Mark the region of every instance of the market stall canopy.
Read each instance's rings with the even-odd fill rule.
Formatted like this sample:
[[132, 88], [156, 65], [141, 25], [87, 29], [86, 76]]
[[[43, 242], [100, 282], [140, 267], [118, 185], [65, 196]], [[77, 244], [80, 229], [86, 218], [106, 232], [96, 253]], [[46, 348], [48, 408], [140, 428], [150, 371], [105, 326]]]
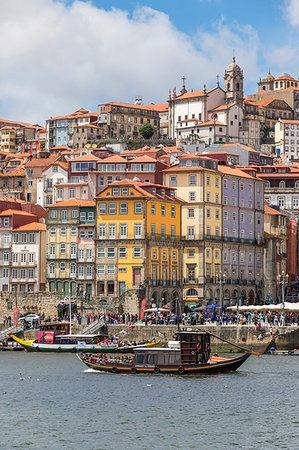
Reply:
[[221, 306], [216, 304], [217, 303], [213, 303], [208, 305], [207, 304], [206, 308], [223, 308]]
[[298, 311], [299, 313], [299, 303], [284, 302], [284, 308], [282, 304], [282, 303], [277, 304], [263, 305], [247, 305], [249, 306], [244, 305], [239, 307], [235, 306], [228, 307], [228, 309], [230, 309], [235, 311], [239, 309], [239, 311], [280, 311], [283, 309], [286, 311]]

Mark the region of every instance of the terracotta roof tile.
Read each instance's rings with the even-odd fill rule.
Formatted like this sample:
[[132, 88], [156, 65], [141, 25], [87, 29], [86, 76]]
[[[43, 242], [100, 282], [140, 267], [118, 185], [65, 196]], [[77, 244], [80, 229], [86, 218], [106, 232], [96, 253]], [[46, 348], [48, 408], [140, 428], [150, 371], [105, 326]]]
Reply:
[[124, 158], [118, 155], [114, 155], [100, 160], [103, 164], [112, 162], [119, 163], [127, 163], [127, 159]]
[[14, 231], [46, 231], [47, 227], [48, 226], [44, 223], [34, 222], [27, 224], [15, 229]]
[[201, 127], [205, 126], [216, 125], [223, 126], [227, 126], [227, 125], [217, 120], [209, 120], [209, 121], [201, 123], [198, 125], [197, 126]]
[[157, 162], [157, 160], [146, 155], [142, 155], [128, 162], [132, 164], [137, 163], [153, 163]]
[[95, 206], [95, 202], [91, 200], [81, 199], [72, 199], [70, 200], [58, 202], [54, 204], [50, 205], [48, 205], [49, 208], [56, 207], [67, 207], [76, 206], [80, 207], [87, 206], [85, 207], [91, 206]]
[[[205, 95], [204, 90], [200, 90], [202, 91], [198, 91], [188, 92], [182, 95], [178, 95], [175, 99], [175, 100], [179, 99], [178, 100], [190, 98], [200, 97]], [[217, 88], [213, 88], [211, 89], [206, 89], [206, 94], [208, 94]]]
[[0, 214], [0, 216], [17, 215], [22, 215], [27, 216], [36, 217], [36, 215], [31, 213], [26, 212], [21, 210], [17, 210], [7, 209], [9, 210], [2, 211]]
[[88, 161], [104, 161], [100, 158], [99, 158], [92, 154], [88, 154], [74, 158], [71, 159], [71, 162]]
[[145, 106], [148, 109], [150, 109], [161, 112], [167, 112], [169, 108], [169, 107], [168, 103], [164, 103], [160, 104], [149, 104]]
[[282, 215], [287, 216], [287, 214], [286, 214], [281, 211], [275, 210], [277, 209], [272, 208], [266, 204], [264, 206], [264, 210], [265, 214], [272, 215]]
[[226, 143], [228, 144], [224, 144], [220, 145], [221, 148], [226, 147], [230, 147], [237, 146], [241, 147], [246, 150], [251, 152], [258, 153], [259, 153], [259, 152], [252, 148], [244, 144], [238, 143]]

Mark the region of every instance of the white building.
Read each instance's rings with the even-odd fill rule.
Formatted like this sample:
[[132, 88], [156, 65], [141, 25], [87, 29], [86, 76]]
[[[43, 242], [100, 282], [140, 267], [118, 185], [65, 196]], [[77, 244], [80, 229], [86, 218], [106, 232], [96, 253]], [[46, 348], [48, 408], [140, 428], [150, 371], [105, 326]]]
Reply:
[[9, 291], [26, 292], [36, 292], [45, 290], [45, 274], [46, 252], [46, 224], [33, 222], [12, 230], [11, 261], [11, 274]]
[[299, 160], [299, 120], [279, 120], [275, 126], [275, 141], [276, 153], [281, 157], [283, 161], [295, 160]]
[[37, 203], [43, 207], [46, 207], [50, 204], [56, 203], [57, 199], [55, 196], [54, 186], [58, 184], [65, 183], [68, 181], [68, 165], [69, 164], [57, 161], [52, 164], [43, 171], [41, 176], [37, 178]]
[[209, 145], [218, 142], [239, 142], [256, 147], [260, 146], [259, 124], [244, 117], [244, 96], [243, 85], [244, 79], [243, 72], [233, 58], [233, 62], [230, 64], [225, 72], [224, 81], [224, 89], [221, 88], [218, 80], [214, 88], [193, 92], [187, 92], [185, 85], [185, 79], [183, 76], [183, 85], [179, 95], [176, 95], [176, 89], [169, 93], [168, 103], [169, 105], [169, 137], [178, 139], [179, 143], [190, 142], [201, 142]]

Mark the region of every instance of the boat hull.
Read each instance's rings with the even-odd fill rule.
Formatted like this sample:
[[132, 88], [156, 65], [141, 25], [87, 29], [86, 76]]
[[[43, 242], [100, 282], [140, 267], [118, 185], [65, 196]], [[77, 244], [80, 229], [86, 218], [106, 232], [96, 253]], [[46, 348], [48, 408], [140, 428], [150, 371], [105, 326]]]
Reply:
[[293, 350], [275, 350], [269, 351], [269, 354], [279, 356], [299, 356], [299, 349], [295, 349]]
[[146, 348], [155, 347], [159, 342], [144, 344], [135, 346], [111, 347], [107, 346], [101, 347], [95, 344], [87, 345], [83, 347], [73, 344], [45, 344], [36, 342], [32, 340], [26, 340], [22, 339], [14, 335], [10, 336], [17, 342], [26, 350], [29, 352], [44, 352], [67, 353], [80, 353], [84, 352], [89, 353], [132, 353], [134, 349], [139, 348]]
[[102, 363], [98, 364], [90, 362], [78, 356], [81, 361], [89, 368], [99, 371], [123, 374], [163, 374], [186, 375], [212, 375], [214, 374], [228, 372], [237, 370], [250, 356], [250, 353], [246, 353], [240, 357], [231, 359], [218, 358], [221, 360], [217, 362], [209, 362], [205, 364], [177, 366], [143, 367], [130, 364], [114, 364], [108, 363], [106, 364]]

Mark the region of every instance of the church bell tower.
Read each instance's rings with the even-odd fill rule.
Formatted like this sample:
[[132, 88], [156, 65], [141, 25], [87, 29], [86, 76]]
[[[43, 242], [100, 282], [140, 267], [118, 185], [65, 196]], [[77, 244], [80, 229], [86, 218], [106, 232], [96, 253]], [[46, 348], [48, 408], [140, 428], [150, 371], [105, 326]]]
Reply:
[[244, 92], [243, 87], [244, 77], [243, 72], [239, 66], [235, 61], [235, 57], [233, 57], [233, 61], [228, 67], [225, 72], [224, 79], [224, 89], [226, 96], [226, 103], [228, 104], [233, 103], [237, 103], [241, 106], [243, 103]]

